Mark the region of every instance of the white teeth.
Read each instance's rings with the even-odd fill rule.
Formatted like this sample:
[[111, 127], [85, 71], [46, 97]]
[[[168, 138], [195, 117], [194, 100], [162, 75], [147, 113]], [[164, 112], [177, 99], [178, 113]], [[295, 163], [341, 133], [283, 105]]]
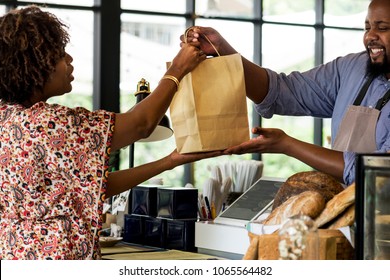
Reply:
[[371, 49], [371, 52], [374, 54], [376, 54], [384, 50], [382, 49]]

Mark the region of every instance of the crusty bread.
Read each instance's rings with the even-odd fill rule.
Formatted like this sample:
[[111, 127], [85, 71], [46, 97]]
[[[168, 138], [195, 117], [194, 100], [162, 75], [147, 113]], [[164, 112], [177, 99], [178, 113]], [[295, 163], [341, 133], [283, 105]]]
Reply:
[[348, 208], [337, 217], [331, 223], [328, 227], [328, 229], [338, 229], [342, 227], [350, 226], [354, 223], [355, 217], [355, 204], [351, 204]]
[[355, 202], [355, 182], [341, 192], [333, 197], [330, 201], [327, 202], [325, 208], [320, 215], [316, 218], [315, 222], [317, 227], [319, 228], [338, 216], [340, 214], [347, 208]]
[[247, 250], [245, 254], [242, 259], [243, 260], [257, 260], [258, 258], [258, 240], [259, 242], [258, 236], [255, 235], [249, 232], [250, 240], [250, 245]]
[[325, 200], [322, 195], [315, 191], [306, 191], [291, 197], [281, 205], [272, 211], [268, 217], [263, 221], [263, 224], [268, 225], [273, 225], [282, 224], [286, 220], [292, 216], [300, 214], [308, 216], [314, 219], [320, 214], [323, 210], [325, 206]]
[[275, 196], [273, 206], [273, 210], [279, 206], [289, 198], [305, 191], [316, 191], [320, 193], [324, 198], [326, 202], [333, 198], [334, 195], [344, 190], [343, 186], [335, 179], [331, 176], [321, 172], [317, 171], [308, 171], [304, 172], [297, 173], [289, 177], [282, 185]]

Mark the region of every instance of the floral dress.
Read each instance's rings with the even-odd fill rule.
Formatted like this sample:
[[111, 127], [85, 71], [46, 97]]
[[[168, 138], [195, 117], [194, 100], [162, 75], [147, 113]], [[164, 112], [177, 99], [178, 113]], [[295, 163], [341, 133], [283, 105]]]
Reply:
[[102, 209], [106, 187], [111, 140], [114, 127], [115, 114], [103, 110], [89, 111], [83, 108], [72, 108], [40, 102], [29, 108], [18, 105], [11, 105], [0, 102], [0, 259], [100, 259], [100, 251], [98, 233], [102, 224]]

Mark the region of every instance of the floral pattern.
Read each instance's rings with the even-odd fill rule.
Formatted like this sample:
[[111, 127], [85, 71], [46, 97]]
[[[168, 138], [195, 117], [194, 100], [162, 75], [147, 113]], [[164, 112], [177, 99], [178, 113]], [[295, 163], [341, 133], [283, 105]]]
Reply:
[[55, 104], [40, 102], [29, 108], [18, 105], [0, 104], [0, 259], [100, 259], [98, 232], [102, 225], [102, 209], [106, 187], [111, 140], [114, 127], [115, 114], [103, 110], [91, 111], [79, 107], [73, 109]]

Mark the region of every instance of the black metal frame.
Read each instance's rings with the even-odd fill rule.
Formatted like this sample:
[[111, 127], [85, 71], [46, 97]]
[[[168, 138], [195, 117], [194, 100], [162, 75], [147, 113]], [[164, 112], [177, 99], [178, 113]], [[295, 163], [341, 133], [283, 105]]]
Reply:
[[[374, 248], [374, 242], [375, 240], [368, 238], [366, 230], [366, 223], [372, 223], [369, 224], [370, 232], [375, 232], [375, 221], [370, 221], [365, 219], [366, 213], [365, 209], [367, 204], [366, 195], [366, 176], [365, 172], [366, 166], [364, 162], [365, 158], [369, 157], [374, 158], [376, 157], [381, 158], [386, 157], [390, 158], [390, 153], [367, 153], [363, 154], [356, 154], [355, 187], [356, 188], [355, 195], [355, 229], [354, 240], [355, 258], [358, 260], [365, 260], [364, 248], [368, 246], [370, 248]], [[373, 208], [372, 211], [373, 213], [375, 209], [375, 201], [370, 201], [369, 207]], [[371, 167], [372, 171], [373, 169], [380, 170], [384, 168], [380, 167]]]

